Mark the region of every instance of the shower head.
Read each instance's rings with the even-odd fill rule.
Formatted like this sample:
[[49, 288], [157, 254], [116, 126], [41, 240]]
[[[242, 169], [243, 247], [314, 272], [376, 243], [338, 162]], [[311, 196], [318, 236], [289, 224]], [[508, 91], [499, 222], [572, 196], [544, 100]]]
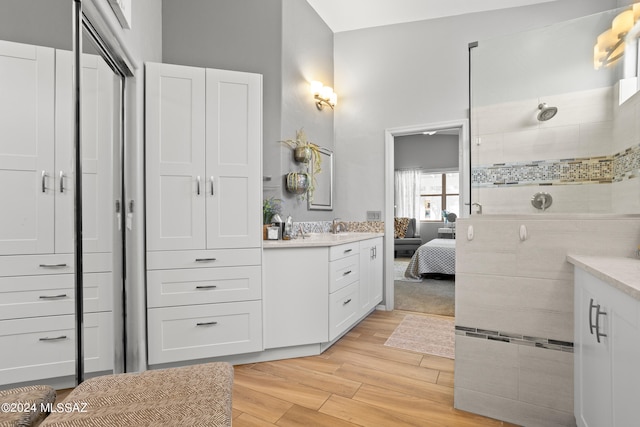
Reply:
[[554, 117], [557, 113], [559, 108], [555, 107], [551, 107], [549, 106], [545, 103], [541, 103], [538, 107], [540, 111], [539, 112], [536, 118], [540, 121], [547, 121]]

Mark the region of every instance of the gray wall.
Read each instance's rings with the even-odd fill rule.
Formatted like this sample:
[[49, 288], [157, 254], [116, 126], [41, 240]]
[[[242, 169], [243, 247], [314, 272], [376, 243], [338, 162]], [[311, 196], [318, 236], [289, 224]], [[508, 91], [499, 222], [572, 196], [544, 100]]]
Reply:
[[[336, 142], [336, 215], [351, 220], [365, 220], [367, 210], [384, 210], [384, 129], [395, 127], [442, 122], [467, 118], [468, 111], [468, 43], [531, 29], [614, 8], [619, 3], [614, 0], [558, 0], [542, 4], [425, 21], [338, 33], [334, 40], [336, 88], [342, 99], [336, 110], [335, 126]], [[375, 191], [360, 191], [372, 187]]]
[[163, 0], [162, 18], [163, 22], [163, 62], [195, 66], [254, 72], [263, 75], [263, 174], [273, 179], [264, 183], [266, 197], [272, 196], [283, 199], [283, 213], [292, 215], [296, 221], [329, 218], [331, 213], [307, 211], [306, 203], [283, 191], [284, 175], [301, 167], [293, 162], [291, 150], [279, 141], [294, 138], [297, 129], [304, 128], [310, 141], [333, 149], [333, 110], [317, 111], [309, 91], [309, 81], [319, 80], [328, 85], [333, 84], [333, 34], [308, 3], [297, 0], [243, 0], [239, 1], [209, 0]]
[[263, 131], [264, 151], [263, 174], [275, 177], [280, 174], [279, 152], [273, 153], [274, 147], [268, 143], [282, 139], [280, 133], [282, 88], [282, 0], [238, 0], [234, 1], [214, 0], [162, 0], [162, 20], [163, 62], [184, 65], [250, 72], [263, 74]]
[[409, 169], [420, 168], [426, 170], [444, 171], [458, 168], [459, 158], [459, 137], [456, 135], [427, 135], [420, 134], [416, 135], [399, 136], [395, 138], [394, 151], [394, 169]]
[[[307, 2], [298, 0], [283, 0], [282, 57], [282, 108], [281, 139], [293, 139], [298, 129], [303, 128], [309, 140], [321, 146], [334, 150], [334, 110], [327, 108], [321, 111], [317, 109], [310, 93], [310, 81], [317, 80], [328, 86], [333, 86], [334, 74], [333, 49], [333, 33]], [[307, 210], [307, 202], [290, 193], [281, 190], [269, 193], [283, 198], [283, 213], [292, 215], [293, 219], [297, 221], [328, 220], [334, 217], [333, 212]], [[294, 161], [291, 149], [279, 142], [265, 140], [264, 144], [266, 148], [271, 144], [275, 145], [280, 153], [282, 167], [278, 183], [282, 183], [284, 174], [294, 171], [307, 170], [304, 166]], [[265, 150], [265, 154], [269, 155], [271, 151]]]
[[10, 41], [68, 50], [72, 50], [72, 12], [73, 2], [69, 0], [2, 0], [0, 7], [0, 39]]

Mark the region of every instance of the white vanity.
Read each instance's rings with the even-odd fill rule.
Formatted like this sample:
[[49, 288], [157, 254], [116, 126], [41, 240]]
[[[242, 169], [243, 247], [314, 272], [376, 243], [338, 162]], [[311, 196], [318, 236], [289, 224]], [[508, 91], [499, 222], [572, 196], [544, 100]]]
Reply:
[[337, 339], [373, 310], [382, 301], [383, 287], [382, 233], [321, 233], [293, 240], [265, 241], [263, 247], [264, 295], [263, 299], [264, 315], [264, 350], [288, 347], [315, 345], [321, 350]]
[[640, 411], [638, 407], [638, 397], [640, 393], [640, 291], [640, 260], [629, 258], [613, 258], [590, 256], [569, 255], [566, 259], [575, 266], [574, 323], [575, 336], [574, 349], [574, 412], [578, 427], [613, 426], [627, 426], [636, 425]]

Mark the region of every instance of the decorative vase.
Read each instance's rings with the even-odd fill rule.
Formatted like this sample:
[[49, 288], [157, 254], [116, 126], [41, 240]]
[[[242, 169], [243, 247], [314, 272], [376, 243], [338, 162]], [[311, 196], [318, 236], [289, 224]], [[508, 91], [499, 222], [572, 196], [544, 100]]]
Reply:
[[310, 147], [306, 146], [299, 146], [294, 149], [294, 159], [299, 162], [307, 163], [311, 160], [312, 156], [312, 151]]
[[309, 186], [309, 175], [306, 173], [292, 172], [286, 175], [286, 187], [288, 191], [297, 194], [304, 194], [308, 190]]

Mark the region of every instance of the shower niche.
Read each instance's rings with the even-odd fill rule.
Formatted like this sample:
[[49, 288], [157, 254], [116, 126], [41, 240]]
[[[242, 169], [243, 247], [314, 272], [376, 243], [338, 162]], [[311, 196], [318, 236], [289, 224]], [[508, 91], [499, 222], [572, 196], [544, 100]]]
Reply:
[[[624, 9], [617, 9], [533, 30], [478, 42], [470, 51], [471, 173], [471, 201], [483, 205], [483, 214], [615, 213], [640, 213], [640, 137], [634, 123], [635, 110], [640, 101], [637, 94], [621, 103], [620, 87], [628, 84], [623, 75], [624, 62], [633, 60], [629, 54], [611, 66], [597, 69], [594, 65], [594, 46], [599, 35], [611, 26], [612, 20]], [[541, 210], [531, 203], [532, 194], [547, 193], [553, 200], [553, 205]]]

